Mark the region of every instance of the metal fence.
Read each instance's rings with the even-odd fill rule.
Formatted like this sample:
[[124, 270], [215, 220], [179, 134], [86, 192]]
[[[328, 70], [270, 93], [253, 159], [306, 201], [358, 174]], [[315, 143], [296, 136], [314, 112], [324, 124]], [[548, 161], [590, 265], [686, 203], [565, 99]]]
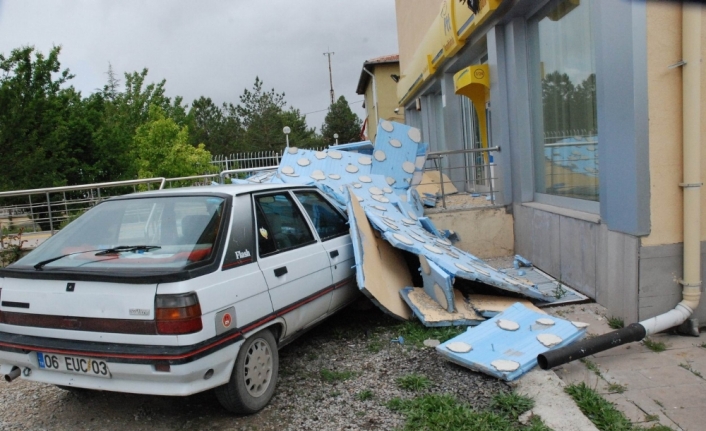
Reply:
[[[425, 175], [417, 190], [429, 189], [433, 192], [436, 185], [440, 190], [435, 198], [441, 198], [442, 208], [447, 209], [447, 199], [450, 195], [462, 191], [456, 204], [462, 206], [495, 206], [499, 190], [497, 166], [493, 159], [493, 154], [500, 151], [500, 147], [429, 152], [424, 168]], [[449, 163], [450, 159], [462, 157], [461, 163]], [[454, 183], [462, 186], [463, 190], [459, 190]], [[426, 196], [421, 196], [423, 201]], [[434, 197], [429, 197], [434, 201]]]
[[269, 166], [278, 165], [282, 155], [282, 151], [258, 151], [256, 152], [247, 152], [235, 153], [228, 155], [218, 155], [212, 157], [211, 164], [217, 166], [219, 171], [224, 171], [236, 169], [240, 169], [259, 168]]
[[[156, 178], [100, 183], [84, 185], [0, 192], [0, 233], [14, 233], [21, 227], [27, 232], [47, 231], [52, 234], [66, 223], [101, 201], [111, 197], [143, 190], [206, 185], [216, 182], [223, 183], [226, 177], [244, 177], [250, 173], [276, 169], [283, 153], [274, 151], [239, 153], [228, 156], [215, 156], [211, 163], [220, 168], [221, 173], [173, 178]], [[440, 198], [443, 207], [447, 208], [447, 199], [455, 188], [452, 182], [465, 182], [464, 195], [468, 194], [472, 197], [484, 197], [488, 205], [496, 205], [497, 181], [496, 165], [492, 161], [492, 153], [499, 151], [499, 146], [493, 148], [435, 152], [429, 153], [424, 169], [431, 181], [422, 181], [421, 186], [431, 186], [432, 195], [421, 196], [427, 200]], [[448, 163], [449, 158], [463, 157], [464, 161], [461, 165]]]

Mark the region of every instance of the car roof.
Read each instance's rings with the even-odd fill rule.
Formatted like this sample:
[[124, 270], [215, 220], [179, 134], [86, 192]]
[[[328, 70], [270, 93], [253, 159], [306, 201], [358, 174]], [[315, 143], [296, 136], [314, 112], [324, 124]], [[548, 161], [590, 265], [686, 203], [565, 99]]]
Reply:
[[285, 189], [309, 188], [314, 186], [287, 184], [231, 184], [229, 185], [222, 185], [202, 186], [173, 188], [134, 193], [120, 196], [112, 199], [129, 199], [133, 197], [162, 196], [177, 195], [202, 195], [206, 194], [223, 195], [230, 195], [232, 196], [254, 192]]

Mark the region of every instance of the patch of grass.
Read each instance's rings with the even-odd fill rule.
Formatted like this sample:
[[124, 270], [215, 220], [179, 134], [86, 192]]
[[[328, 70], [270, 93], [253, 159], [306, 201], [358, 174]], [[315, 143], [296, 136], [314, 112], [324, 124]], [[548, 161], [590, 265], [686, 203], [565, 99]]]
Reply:
[[413, 391], [417, 392], [427, 388], [431, 385], [431, 382], [426, 376], [412, 373], [401, 377], [396, 380], [399, 387], [406, 390]]
[[400, 325], [396, 328], [399, 334], [404, 337], [405, 343], [417, 347], [423, 347], [423, 341], [427, 339], [437, 339], [442, 343], [464, 332], [466, 328], [455, 326], [443, 327], [427, 328], [417, 321], [409, 321]]
[[493, 397], [490, 407], [501, 412], [515, 420], [522, 414], [534, 407], [534, 401], [530, 398], [514, 393], [499, 393]]
[[619, 329], [624, 327], [624, 320], [621, 318], [611, 316], [611, 317], [607, 318], [607, 322], [609, 327], [613, 329]]
[[655, 352], [662, 352], [666, 350], [667, 345], [663, 342], [654, 341], [649, 338], [645, 338], [644, 340], [643, 338], [643, 344], [649, 349]]
[[696, 376], [700, 378], [704, 379], [703, 375], [698, 371], [693, 369], [690, 364], [686, 363], [680, 363], [679, 366], [689, 371]]
[[369, 342], [367, 346], [367, 350], [372, 353], [377, 353], [381, 351], [382, 345], [379, 339], [374, 339]]
[[356, 374], [355, 372], [346, 370], [347, 371], [333, 371], [325, 368], [321, 368], [320, 373], [321, 379], [326, 382], [344, 381], [349, 379], [355, 376]]
[[565, 392], [571, 396], [582, 411], [594, 424], [600, 431], [640, 431], [653, 430], [666, 431], [671, 429], [660, 424], [656, 424], [649, 428], [633, 425], [613, 404], [602, 397], [587, 385], [583, 381], [582, 383], [569, 385], [565, 388]]
[[616, 383], [609, 383], [607, 387], [608, 391], [612, 393], [623, 393], [627, 390], [627, 386]]
[[362, 391], [357, 393], [355, 396], [359, 401], [364, 401], [372, 399], [374, 395], [372, 391], [368, 389]]
[[591, 371], [594, 372], [597, 376], [601, 377], [603, 375], [602, 374], [598, 366], [592, 361], [588, 359], [583, 358], [579, 360]]
[[521, 430], [542, 431], [551, 431], [536, 417], [532, 419], [529, 427], [522, 426], [510, 417], [503, 413], [497, 413], [490, 410], [474, 411], [470, 405], [461, 402], [450, 395], [431, 394], [408, 400], [394, 399], [386, 403], [387, 407], [402, 414], [406, 417], [406, 422], [402, 430], [409, 431], [415, 430], [438, 431], [517, 431]]
[[645, 417], [645, 422], [654, 422], [659, 421], [659, 416], [657, 415], [651, 414], [647, 414]]

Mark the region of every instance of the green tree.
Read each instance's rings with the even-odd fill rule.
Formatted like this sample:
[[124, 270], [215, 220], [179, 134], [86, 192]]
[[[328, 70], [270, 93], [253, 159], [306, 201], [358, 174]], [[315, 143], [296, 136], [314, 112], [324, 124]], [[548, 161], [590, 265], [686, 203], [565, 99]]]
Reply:
[[222, 109], [209, 98], [203, 96], [193, 102], [189, 111], [188, 122], [190, 133], [190, 143], [196, 147], [200, 142], [204, 144], [206, 149], [214, 155], [225, 155], [241, 150], [243, 131], [240, 119], [225, 103]]
[[321, 129], [324, 141], [328, 143], [335, 143], [334, 134], [338, 134], [338, 143], [344, 143], [357, 142], [361, 140], [360, 136], [361, 128], [361, 120], [356, 114], [352, 112], [348, 103], [344, 96], [340, 96], [336, 102], [330, 106], [329, 111], [326, 116]]
[[134, 137], [133, 148], [130, 154], [134, 164], [134, 168], [140, 178], [159, 177], [175, 177], [196, 175], [213, 172], [213, 167], [210, 163], [211, 156], [202, 143], [195, 147], [189, 143], [189, 134], [187, 126], [180, 126], [174, 119], [167, 116], [161, 106], [151, 105], [148, 112], [148, 120], [137, 128]]
[[98, 180], [114, 181], [137, 178], [138, 173], [130, 156], [136, 129], [148, 121], [151, 106], [158, 106], [165, 115], [181, 126], [186, 125], [187, 121], [186, 107], [182, 103], [182, 97], [177, 97], [173, 100], [165, 95], [165, 79], [157, 83], [145, 83], [149, 69], [144, 69], [140, 72], [126, 73], [124, 89], [120, 91], [118, 82], [109, 66], [107, 83], [98, 97], [103, 99], [103, 118], [100, 126], [93, 136], [97, 163]]
[[245, 89], [240, 98], [240, 104], [236, 106], [229, 104], [228, 110], [235, 113], [239, 118], [244, 129], [243, 142], [243, 148], [250, 151], [257, 150], [281, 150], [285, 144], [285, 137], [282, 130], [286, 125], [293, 129], [289, 136], [290, 144], [302, 147], [308, 147], [319, 145], [321, 141], [317, 137], [315, 129], [306, 127], [305, 117], [301, 115], [299, 110], [292, 108], [286, 109], [285, 93], [278, 93], [273, 89], [267, 91], [263, 89], [263, 83], [257, 76], [252, 90]]
[[[47, 56], [31, 47], [23, 47], [12, 51], [9, 56], [0, 55], [0, 70], [4, 72], [0, 78], [0, 157], [6, 168], [0, 171], [0, 189], [7, 190], [65, 185], [68, 176], [81, 170], [82, 154], [89, 146], [83, 134], [91, 128], [87, 121], [82, 123], [76, 110], [82, 109], [81, 95], [71, 87], [66, 87], [67, 82], [73, 77], [67, 69], [62, 70], [59, 60], [60, 47], [54, 47]], [[75, 146], [72, 139], [78, 139]]]

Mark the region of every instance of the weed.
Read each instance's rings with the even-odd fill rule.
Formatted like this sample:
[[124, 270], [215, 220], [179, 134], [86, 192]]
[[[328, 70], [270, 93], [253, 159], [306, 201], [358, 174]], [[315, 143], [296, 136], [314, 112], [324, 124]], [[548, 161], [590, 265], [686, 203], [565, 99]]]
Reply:
[[396, 381], [399, 387], [406, 390], [418, 392], [419, 391], [427, 388], [431, 385], [431, 381], [426, 377], [422, 375], [416, 374], [410, 374], [400, 377]]
[[705, 348], [706, 348], [706, 342], [705, 342], [699, 345], [701, 346], [698, 347]]
[[332, 391], [330, 394], [331, 397], [334, 398], [335, 398], [341, 395], [341, 392], [339, 391]]
[[312, 361], [317, 359], [318, 358], [318, 354], [314, 352], [310, 352], [306, 354], [306, 358], [308, 361]]
[[560, 299], [564, 297], [568, 292], [563, 286], [560, 281], [557, 281], [556, 284], [553, 294], [556, 299]]
[[442, 343], [460, 334], [465, 331], [465, 327], [461, 327], [453, 326], [428, 328], [416, 321], [409, 321], [400, 325], [396, 328], [400, 335], [404, 337], [406, 343], [418, 347], [423, 347], [423, 341], [430, 338], [439, 340]]
[[514, 393], [499, 393], [493, 397], [490, 406], [494, 409], [498, 410], [511, 418], [515, 420], [523, 413], [534, 408], [534, 401], [530, 398]]
[[655, 399], [653, 399], [654, 402], [663, 409], [665, 408], [665, 407], [659, 400]]
[[356, 394], [355, 397], [360, 401], [364, 401], [372, 399], [374, 395], [372, 391], [368, 389], [366, 389]]
[[659, 416], [654, 414], [647, 414], [645, 417], [644, 421], [647, 422], [652, 422], [659, 421]]
[[608, 318], [607, 317], [608, 325], [609, 327], [613, 329], [619, 329], [624, 327], [624, 320], [621, 318], [612, 316]]
[[406, 422], [402, 430], [421, 430], [436, 431], [447, 430], [470, 431], [514, 431], [518, 430], [545, 431], [549, 430], [538, 417], [533, 418], [529, 427], [523, 427], [504, 412], [498, 413], [492, 410], [474, 411], [471, 406], [461, 402], [450, 395], [430, 394], [408, 400], [404, 400], [397, 398], [389, 401], [386, 405], [389, 409], [399, 412], [406, 417]]
[[690, 364], [684, 363], [680, 363], [679, 366], [689, 371], [696, 376], [700, 378], [704, 379], [703, 375], [698, 371], [693, 369]]
[[592, 361], [588, 359], [583, 358], [579, 360], [591, 371], [594, 372], [597, 376], [601, 377], [602, 375], [600, 370], [598, 366]]
[[[672, 429], [656, 423], [652, 428], [645, 428], [633, 425], [620, 411], [615, 408], [614, 404], [606, 400], [583, 382], [570, 385], [565, 388], [565, 392], [571, 396], [582, 411], [594, 424], [600, 431], [639, 431], [656, 430], [663, 431]], [[653, 414], [653, 420], [658, 420]]]
[[320, 373], [321, 379], [326, 382], [343, 381], [347, 380], [355, 376], [357, 374], [352, 371], [335, 371], [329, 370], [325, 368], [321, 368]]
[[623, 393], [627, 390], [627, 386], [616, 383], [609, 383], [607, 388], [609, 392], [614, 393]]
[[374, 339], [369, 342], [367, 346], [367, 350], [372, 353], [377, 353], [381, 350], [382, 346], [382, 345], [379, 339]]
[[649, 338], [645, 338], [642, 343], [649, 349], [655, 352], [662, 352], [666, 350], [667, 345], [663, 342], [654, 341]]

